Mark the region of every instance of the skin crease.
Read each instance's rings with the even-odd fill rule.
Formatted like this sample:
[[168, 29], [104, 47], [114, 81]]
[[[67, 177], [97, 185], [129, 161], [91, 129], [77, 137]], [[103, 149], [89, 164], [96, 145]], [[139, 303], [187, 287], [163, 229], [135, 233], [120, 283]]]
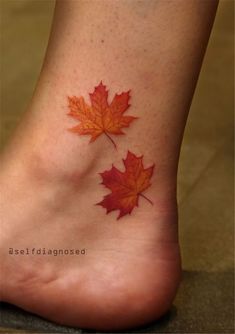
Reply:
[[[1, 198], [0, 260], [2, 264], [0, 279], [0, 292], [1, 300], [11, 303], [58, 323], [99, 330], [118, 330], [145, 324], [158, 318], [170, 308], [180, 281], [181, 269], [177, 230], [176, 175], [181, 142], [189, 108], [217, 7], [217, 1], [189, 0], [165, 1], [108, 1], [79, 1], [61, 0], [57, 2], [52, 31], [44, 64], [33, 98], [23, 119], [1, 156], [0, 183], [1, 189], [4, 194]], [[90, 145], [88, 136], [76, 136], [66, 130], [75, 124], [68, 116], [67, 96], [82, 96], [88, 101], [88, 95], [101, 80], [105, 83], [111, 96], [131, 89], [131, 106], [126, 114], [140, 118], [127, 129], [126, 135], [117, 137], [118, 151], [102, 136]], [[106, 215], [102, 207], [93, 205], [109, 193], [106, 188], [100, 186], [100, 172], [110, 169], [112, 165], [123, 171], [123, 160], [128, 150], [139, 156], [144, 155], [144, 166], [156, 165], [148, 192], [154, 206], [141, 197], [139, 207], [134, 209], [132, 214], [116, 221], [117, 211]], [[11, 256], [7, 253], [10, 246], [18, 249], [33, 248], [58, 248], [69, 249], [86, 248], [86, 256]]]

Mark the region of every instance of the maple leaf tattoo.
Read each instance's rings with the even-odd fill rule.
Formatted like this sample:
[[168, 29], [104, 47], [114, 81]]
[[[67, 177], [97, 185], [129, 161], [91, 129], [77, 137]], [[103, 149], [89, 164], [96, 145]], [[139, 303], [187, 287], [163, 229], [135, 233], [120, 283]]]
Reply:
[[122, 159], [125, 167], [125, 171], [123, 173], [114, 166], [112, 166], [111, 170], [100, 173], [102, 180], [102, 184], [112, 191], [111, 193], [105, 196], [103, 200], [97, 204], [107, 209], [107, 214], [114, 210], [121, 210], [117, 219], [118, 219], [127, 214], [131, 213], [135, 206], [138, 206], [138, 201], [140, 196], [144, 198], [148, 201], [153, 205], [153, 202], [145, 196], [142, 192], [151, 186], [150, 180], [152, 176], [154, 168], [154, 164], [148, 168], [144, 169], [143, 162], [143, 156], [138, 157], [134, 154], [128, 151], [126, 159]]
[[125, 111], [129, 108], [130, 91], [115, 95], [111, 103], [108, 103], [108, 91], [102, 82], [94, 89], [94, 92], [90, 94], [91, 105], [88, 105], [85, 101], [83, 97], [75, 97], [77, 96], [68, 97], [69, 105], [70, 110], [68, 114], [80, 122], [78, 125], [70, 129], [69, 130], [80, 135], [90, 135], [91, 137], [90, 142], [95, 141], [100, 135], [105, 134], [116, 148], [116, 144], [110, 135], [120, 135], [124, 134], [121, 128], [129, 127], [130, 123], [137, 117], [123, 115]]

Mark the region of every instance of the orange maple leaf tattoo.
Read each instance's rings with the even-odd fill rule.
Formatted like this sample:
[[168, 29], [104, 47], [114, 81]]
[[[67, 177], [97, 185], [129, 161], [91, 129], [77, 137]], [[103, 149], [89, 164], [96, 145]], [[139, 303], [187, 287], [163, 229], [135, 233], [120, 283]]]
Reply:
[[130, 91], [115, 95], [110, 105], [108, 102], [108, 91], [102, 82], [94, 89], [94, 92], [90, 94], [91, 106], [86, 103], [83, 97], [75, 97], [77, 96], [68, 97], [70, 112], [67, 114], [78, 120], [80, 123], [76, 126], [70, 129], [69, 130], [80, 135], [91, 135], [90, 143], [94, 141], [102, 134], [105, 134], [116, 148], [116, 144], [110, 135], [120, 135], [124, 134], [121, 128], [129, 127], [130, 123], [137, 117], [123, 115], [125, 111], [129, 108]]
[[138, 157], [134, 154], [128, 151], [126, 159], [122, 159], [125, 167], [125, 171], [123, 173], [114, 166], [112, 166], [111, 170], [100, 173], [103, 181], [101, 183], [111, 190], [111, 193], [105, 196], [103, 200], [97, 204], [107, 209], [107, 214], [114, 210], [121, 210], [117, 219], [118, 219], [127, 214], [130, 214], [135, 206], [139, 206], [138, 205], [139, 196], [143, 197], [153, 205], [153, 202], [141, 193], [145, 190], [151, 186], [150, 180], [152, 176], [154, 168], [154, 164], [148, 168], [144, 169], [143, 162], [143, 156]]

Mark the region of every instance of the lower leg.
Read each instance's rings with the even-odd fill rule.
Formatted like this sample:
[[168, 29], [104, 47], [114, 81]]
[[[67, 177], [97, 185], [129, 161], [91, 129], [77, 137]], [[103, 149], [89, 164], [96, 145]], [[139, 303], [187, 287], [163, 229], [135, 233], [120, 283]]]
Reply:
[[[169, 308], [179, 282], [180, 262], [177, 237], [176, 182], [178, 158], [186, 119], [216, 9], [217, 1], [80, 1], [60, 0], [57, 4], [51, 37], [44, 65], [33, 99], [24, 119], [3, 154], [0, 181], [4, 192], [4, 219], [1, 232], [2, 246], [1, 255], [4, 259], [2, 293], [3, 299], [54, 320], [92, 328], [117, 328], [113, 315], [118, 314], [117, 322], [122, 327], [140, 324], [159, 316]], [[109, 90], [109, 104], [115, 94], [131, 90], [130, 109], [124, 114], [139, 117], [124, 129], [125, 135], [108, 135], [117, 144], [117, 151], [104, 133], [90, 144], [90, 136], [76, 134], [67, 130], [82, 122], [67, 116], [69, 111], [67, 96], [83, 96], [87, 104], [91, 104], [89, 94], [102, 81]], [[93, 205], [102, 200], [108, 192], [99, 183], [101, 179], [100, 173], [111, 169], [112, 165], [123, 171], [122, 159], [126, 158], [128, 150], [138, 157], [143, 155], [144, 168], [155, 165], [151, 185], [144, 195], [151, 199], [153, 206], [143, 198], [139, 197], [139, 207], [135, 207], [130, 214], [116, 222], [117, 211], [107, 214], [105, 208]], [[8, 247], [24, 248], [28, 247], [77, 248], [79, 244], [89, 249], [86, 258], [69, 258], [65, 263], [57, 258], [33, 257], [8, 258]], [[110, 297], [103, 298], [108, 283], [110, 287]], [[12, 281], [6, 282], [6, 277], [13, 269]], [[127, 305], [130, 312], [124, 315], [123, 305]], [[135, 254], [141, 248], [141, 254]], [[103, 305], [97, 305], [102, 299]], [[133, 283], [133, 272], [136, 279]]]

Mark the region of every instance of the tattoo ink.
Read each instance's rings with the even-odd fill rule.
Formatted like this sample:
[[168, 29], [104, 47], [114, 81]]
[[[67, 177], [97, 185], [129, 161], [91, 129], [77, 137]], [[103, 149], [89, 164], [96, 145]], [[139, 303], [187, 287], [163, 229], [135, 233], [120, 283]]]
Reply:
[[94, 89], [94, 92], [90, 94], [91, 105], [88, 105], [85, 101], [83, 97], [75, 97], [77, 96], [68, 97], [69, 105], [69, 111], [68, 115], [79, 121], [79, 124], [69, 130], [80, 135], [91, 135], [90, 143], [94, 141], [101, 135], [104, 134], [116, 148], [116, 144], [110, 135], [124, 135], [122, 128], [129, 127], [130, 123], [138, 117], [129, 116], [123, 115], [130, 106], [129, 102], [130, 96], [130, 91], [115, 95], [111, 103], [108, 103], [108, 91], [102, 82]]
[[107, 209], [107, 214], [114, 210], [120, 210], [119, 214], [118, 219], [125, 215], [130, 214], [134, 208], [134, 207], [138, 207], [139, 197], [143, 198], [153, 205], [153, 202], [145, 196], [142, 192], [151, 186], [150, 180], [153, 174], [154, 164], [151, 166], [145, 169], [143, 165], [143, 156], [138, 157], [134, 154], [128, 151], [126, 159], [122, 159], [125, 167], [125, 171], [123, 173], [114, 166], [112, 166], [111, 170], [100, 173], [102, 180], [102, 184], [106, 187], [111, 190], [111, 193], [105, 196], [103, 200], [97, 204]]

